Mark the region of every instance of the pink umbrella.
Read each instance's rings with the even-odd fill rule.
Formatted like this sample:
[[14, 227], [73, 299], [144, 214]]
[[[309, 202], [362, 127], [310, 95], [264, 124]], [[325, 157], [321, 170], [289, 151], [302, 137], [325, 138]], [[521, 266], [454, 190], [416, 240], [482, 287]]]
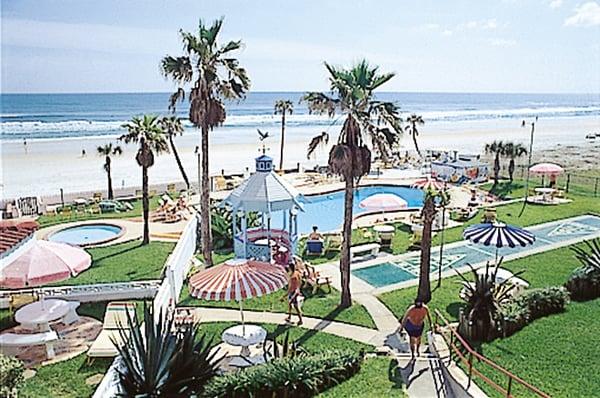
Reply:
[[563, 168], [558, 165], [551, 163], [541, 163], [533, 166], [529, 169], [532, 173], [537, 174], [548, 175], [555, 176], [562, 173], [564, 171]]
[[26, 242], [22, 248], [18, 248], [13, 254], [6, 258], [7, 262], [0, 267], [0, 287], [7, 288], [20, 288], [38, 286], [67, 279], [72, 276], [76, 276], [91, 266], [91, 256], [81, 248], [61, 243], [39, 240], [32, 238], [31, 242]]
[[257, 297], [277, 291], [287, 284], [287, 276], [285, 270], [280, 266], [264, 262], [242, 259], [231, 259], [220, 265], [198, 272], [191, 277], [189, 283], [191, 295], [196, 298], [217, 301], [228, 301], [235, 300], [239, 302], [243, 325], [244, 322], [242, 300], [248, 298]]
[[433, 178], [424, 178], [415, 181], [411, 186], [411, 187], [423, 190], [435, 190], [439, 191], [445, 189], [446, 183], [437, 179]]
[[359, 207], [368, 211], [382, 211], [380, 212], [399, 210], [407, 207], [408, 203], [400, 197], [394, 194], [384, 193], [372, 195], [366, 198], [359, 203]]

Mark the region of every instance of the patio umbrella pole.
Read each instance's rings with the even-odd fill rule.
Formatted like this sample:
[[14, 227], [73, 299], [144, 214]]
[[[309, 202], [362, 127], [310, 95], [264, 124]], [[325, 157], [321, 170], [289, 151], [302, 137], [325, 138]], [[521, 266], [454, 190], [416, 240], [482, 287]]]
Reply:
[[245, 337], [245, 322], [244, 318], [243, 309], [242, 300], [239, 300], [240, 308], [241, 317], [242, 327], [242, 332]]

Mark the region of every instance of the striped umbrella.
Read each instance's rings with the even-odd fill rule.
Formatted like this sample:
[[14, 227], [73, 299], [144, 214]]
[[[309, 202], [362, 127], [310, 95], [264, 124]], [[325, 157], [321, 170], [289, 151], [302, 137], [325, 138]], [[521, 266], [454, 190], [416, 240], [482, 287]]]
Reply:
[[231, 259], [220, 265], [198, 272], [190, 278], [190, 294], [196, 298], [215, 301], [228, 301], [235, 300], [239, 302], [242, 320], [242, 325], [244, 323], [242, 300], [253, 297], [257, 297], [277, 291], [287, 284], [287, 274], [281, 266], [264, 262], [242, 259]]
[[496, 263], [497, 263], [498, 248], [507, 247], [513, 248], [518, 245], [522, 247], [532, 244], [535, 240], [535, 236], [531, 233], [523, 229], [503, 223], [484, 223], [471, 226], [465, 229], [463, 233], [464, 238], [474, 243], [482, 244], [485, 246], [496, 246]]
[[431, 178], [427, 177], [422, 179], [416, 180], [410, 187], [425, 190], [431, 190], [431, 189], [439, 191], [446, 188], [446, 183], [435, 178]]

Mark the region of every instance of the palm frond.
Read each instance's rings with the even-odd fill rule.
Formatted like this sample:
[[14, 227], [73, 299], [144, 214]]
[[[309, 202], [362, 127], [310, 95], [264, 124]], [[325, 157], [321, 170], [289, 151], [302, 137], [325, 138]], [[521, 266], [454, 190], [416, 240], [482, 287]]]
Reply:
[[326, 146], [327, 145], [329, 140], [329, 136], [327, 132], [323, 131], [321, 134], [316, 136], [312, 138], [308, 146], [307, 155], [307, 159], [310, 159], [311, 156], [318, 147]]

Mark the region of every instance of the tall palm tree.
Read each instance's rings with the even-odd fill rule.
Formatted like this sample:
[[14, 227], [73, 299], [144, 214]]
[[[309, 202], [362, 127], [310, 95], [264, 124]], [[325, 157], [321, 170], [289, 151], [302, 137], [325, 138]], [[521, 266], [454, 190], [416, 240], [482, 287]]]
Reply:
[[[371, 67], [365, 59], [349, 69], [338, 68], [325, 63], [329, 76], [331, 95], [319, 92], [307, 92], [301, 100], [307, 102], [310, 113], [325, 114], [332, 118], [339, 114], [345, 118], [337, 142], [330, 150], [328, 164], [331, 171], [343, 177], [345, 185], [343, 236], [340, 265], [342, 293], [340, 307], [351, 306], [350, 279], [350, 253], [353, 211], [354, 188], [358, 179], [370, 172], [371, 162], [371, 151], [366, 143], [369, 137], [373, 148], [383, 160], [388, 157], [392, 146], [403, 132], [398, 107], [393, 103], [374, 100], [374, 91], [390, 80], [395, 75], [391, 73], [380, 74], [377, 67]], [[318, 145], [318, 141], [327, 139], [327, 134], [321, 134], [311, 142], [308, 157]]]
[[166, 134], [168, 138], [170, 146], [184, 181], [188, 190], [190, 187], [189, 180], [185, 171], [176, 147], [174, 141], [174, 137], [178, 135], [182, 135], [184, 131], [184, 128], [181, 122], [181, 119], [175, 116], [171, 116], [167, 117], [164, 117], [159, 120], [160, 125]]
[[122, 142], [140, 144], [136, 156], [136, 160], [138, 164], [142, 169], [142, 189], [143, 193], [142, 200], [144, 225], [142, 246], [149, 243], [149, 206], [148, 183], [148, 169], [153, 166], [155, 155], [169, 151], [166, 135], [161, 126], [157, 116], [145, 115], [141, 118], [133, 116], [132, 120], [122, 125], [123, 128], [127, 129], [127, 133], [123, 135], [119, 138]]
[[284, 146], [285, 126], [286, 114], [293, 114], [293, 105], [292, 101], [288, 100], [276, 100], [274, 108], [274, 114], [282, 114], [281, 125], [281, 135], [280, 154], [280, 158], [279, 169], [283, 171]]
[[217, 38], [223, 23], [223, 18], [214, 21], [209, 27], [200, 20], [197, 33], [191, 33], [180, 30], [184, 54], [178, 57], [166, 56], [161, 60], [161, 69], [165, 77], [170, 78], [177, 84], [178, 88], [170, 97], [170, 109], [174, 110], [177, 103], [185, 99], [187, 86], [189, 86], [187, 94], [189, 101], [189, 120], [201, 130], [201, 193], [200, 198], [201, 214], [200, 233], [204, 260], [207, 266], [212, 266], [212, 246], [209, 197], [210, 191], [209, 168], [209, 132], [224, 122], [226, 118], [224, 99], [242, 99], [250, 86], [250, 81], [244, 68], [240, 67], [239, 62], [231, 53], [242, 48], [242, 41], [230, 41], [223, 45], [218, 45]]
[[498, 184], [500, 169], [500, 157], [504, 152], [504, 145], [502, 141], [493, 141], [492, 143], [486, 144], [484, 149], [486, 154], [494, 154], [494, 187]]
[[104, 169], [107, 174], [108, 183], [108, 187], [107, 191], [109, 200], [114, 198], [111, 172], [111, 156], [121, 155], [123, 151], [121, 147], [117, 145], [113, 146], [112, 142], [104, 145], [97, 147], [97, 151], [98, 155], [105, 157]]
[[510, 142], [504, 144], [503, 155], [510, 159], [508, 169], [509, 179], [512, 184], [514, 175], [515, 165], [515, 159], [527, 154], [528, 152], [526, 148], [520, 143], [515, 144], [515, 143]]
[[422, 125], [425, 123], [423, 119], [420, 115], [412, 114], [406, 120], [410, 127], [410, 134], [412, 137], [415, 148], [419, 156], [421, 156], [421, 153], [417, 143], [417, 137], [419, 133], [417, 129], [417, 123], [418, 125]]

